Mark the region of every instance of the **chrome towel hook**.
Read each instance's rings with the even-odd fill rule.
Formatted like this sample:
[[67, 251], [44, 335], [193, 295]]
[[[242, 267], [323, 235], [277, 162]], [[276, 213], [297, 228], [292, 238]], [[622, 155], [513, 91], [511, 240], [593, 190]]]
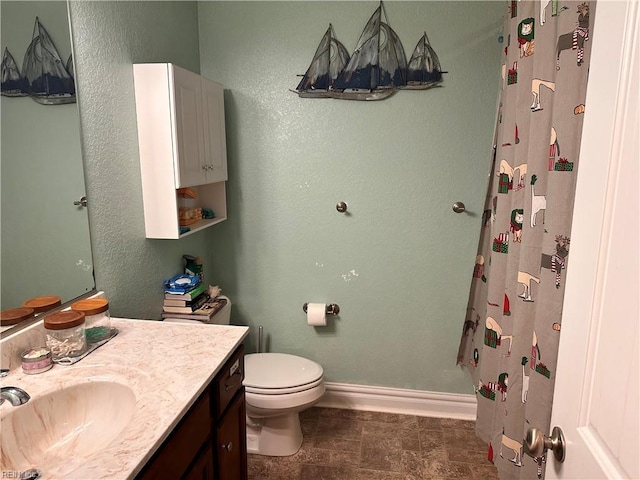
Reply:
[[461, 213], [465, 211], [467, 209], [466, 208], [463, 202], [458, 201], [453, 204], [452, 208], [455, 213]]
[[[326, 307], [326, 314], [334, 315], [338, 315], [340, 311], [340, 307], [336, 304], [328, 304]], [[307, 313], [308, 302], [303, 304], [303, 309], [304, 313]]]

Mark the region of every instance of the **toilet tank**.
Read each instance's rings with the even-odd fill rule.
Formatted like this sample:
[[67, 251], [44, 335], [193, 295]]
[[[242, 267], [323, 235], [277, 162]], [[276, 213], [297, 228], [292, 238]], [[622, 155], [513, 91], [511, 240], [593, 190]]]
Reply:
[[229, 298], [223, 295], [219, 297], [227, 300], [227, 304], [216, 314], [212, 317], [211, 324], [228, 325], [230, 324], [230, 318], [231, 302]]
[[[222, 295], [219, 297], [227, 300], [226, 305], [217, 313], [213, 316], [210, 322], [206, 322], [209, 324], [228, 325], [230, 324], [230, 318], [231, 302], [228, 297]], [[202, 323], [201, 321], [195, 320], [175, 318], [166, 318], [163, 320], [167, 322], [178, 323]]]

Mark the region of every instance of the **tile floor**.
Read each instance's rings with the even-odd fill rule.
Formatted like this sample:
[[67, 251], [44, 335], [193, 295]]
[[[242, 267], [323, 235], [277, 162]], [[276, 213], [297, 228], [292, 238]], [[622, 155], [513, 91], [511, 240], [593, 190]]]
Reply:
[[300, 415], [304, 439], [302, 447], [295, 455], [288, 457], [269, 457], [249, 454], [248, 462], [249, 480], [411, 480], [426, 479], [431, 480], [472, 479], [492, 480], [498, 478], [496, 469], [487, 459], [487, 446], [475, 436], [474, 422], [373, 412], [326, 408], [311, 408]]

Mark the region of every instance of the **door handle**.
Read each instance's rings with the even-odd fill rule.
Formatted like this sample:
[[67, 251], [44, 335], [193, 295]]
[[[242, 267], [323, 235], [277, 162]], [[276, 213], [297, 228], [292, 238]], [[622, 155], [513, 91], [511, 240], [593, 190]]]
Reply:
[[533, 458], [540, 457], [545, 451], [550, 450], [552, 451], [556, 460], [561, 463], [564, 461], [566, 452], [566, 441], [562, 429], [556, 426], [552, 431], [551, 437], [547, 437], [538, 429], [533, 427], [528, 429], [523, 446], [524, 451]]

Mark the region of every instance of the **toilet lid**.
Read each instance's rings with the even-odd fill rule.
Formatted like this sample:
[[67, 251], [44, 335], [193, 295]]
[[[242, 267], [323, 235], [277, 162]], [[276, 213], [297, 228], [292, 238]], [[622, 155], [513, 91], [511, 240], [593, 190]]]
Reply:
[[257, 353], [245, 355], [245, 378], [243, 382], [245, 386], [263, 389], [285, 389], [315, 382], [323, 376], [323, 368], [318, 364], [308, 359], [292, 355], [279, 353]]

